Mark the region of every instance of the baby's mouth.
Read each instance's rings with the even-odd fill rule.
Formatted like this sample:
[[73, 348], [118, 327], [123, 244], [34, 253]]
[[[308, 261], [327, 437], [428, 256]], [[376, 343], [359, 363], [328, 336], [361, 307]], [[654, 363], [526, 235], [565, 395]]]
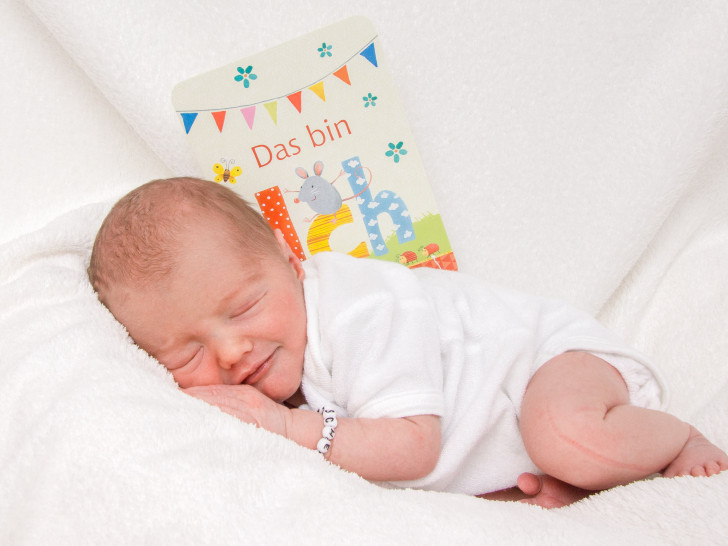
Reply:
[[273, 358], [277, 351], [277, 348], [249, 375], [243, 380], [243, 384], [252, 385], [259, 381], [267, 372], [270, 367], [272, 363]]

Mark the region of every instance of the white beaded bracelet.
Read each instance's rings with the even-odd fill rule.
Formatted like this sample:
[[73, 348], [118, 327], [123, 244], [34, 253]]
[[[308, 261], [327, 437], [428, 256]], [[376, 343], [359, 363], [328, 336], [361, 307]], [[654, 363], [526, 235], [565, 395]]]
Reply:
[[317, 450], [326, 457], [331, 447], [332, 441], [335, 435], [335, 430], [338, 424], [335, 410], [323, 407], [318, 410], [318, 412], [323, 414], [324, 424], [322, 431], [322, 437], [317, 444]]

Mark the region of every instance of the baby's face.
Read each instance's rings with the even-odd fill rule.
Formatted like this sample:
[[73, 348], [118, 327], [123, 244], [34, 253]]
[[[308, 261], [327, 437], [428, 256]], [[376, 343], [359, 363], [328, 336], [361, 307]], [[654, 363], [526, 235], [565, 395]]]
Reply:
[[209, 224], [189, 231], [177, 265], [170, 278], [147, 289], [112, 292], [107, 299], [109, 307], [137, 344], [167, 367], [181, 387], [221, 384], [249, 384], [276, 402], [283, 402], [296, 393], [301, 383], [306, 336], [306, 318], [302, 284], [304, 273], [299, 260], [279, 236], [280, 255], [255, 260], [246, 255], [214, 226]]

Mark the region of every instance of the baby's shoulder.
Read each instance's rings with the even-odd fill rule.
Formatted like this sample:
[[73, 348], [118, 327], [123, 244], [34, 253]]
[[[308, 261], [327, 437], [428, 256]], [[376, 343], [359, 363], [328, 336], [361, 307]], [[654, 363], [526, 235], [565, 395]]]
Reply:
[[315, 255], [304, 262], [305, 275], [304, 284], [304, 292], [308, 300], [313, 297], [327, 304], [338, 302], [347, 306], [362, 300], [388, 300], [399, 302], [425, 299], [428, 292], [420, 277], [406, 267], [396, 263], [372, 258], [355, 258], [342, 253], [324, 252]]
[[312, 277], [321, 282], [345, 283], [354, 286], [362, 284], [386, 285], [392, 283], [405, 282], [414, 278], [412, 273], [408, 268], [396, 263], [374, 258], [355, 258], [347, 254], [335, 252], [321, 252], [311, 257], [304, 262], [304, 268], [306, 272], [306, 277]]

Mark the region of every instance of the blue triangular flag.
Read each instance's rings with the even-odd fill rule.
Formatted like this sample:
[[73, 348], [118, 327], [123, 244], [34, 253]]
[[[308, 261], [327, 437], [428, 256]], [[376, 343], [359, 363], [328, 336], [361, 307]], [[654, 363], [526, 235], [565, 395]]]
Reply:
[[198, 114], [199, 113], [181, 113], [185, 128], [187, 134], [188, 134]]
[[360, 54], [368, 60], [376, 67], [378, 67], [375, 49], [374, 43], [369, 44]]

